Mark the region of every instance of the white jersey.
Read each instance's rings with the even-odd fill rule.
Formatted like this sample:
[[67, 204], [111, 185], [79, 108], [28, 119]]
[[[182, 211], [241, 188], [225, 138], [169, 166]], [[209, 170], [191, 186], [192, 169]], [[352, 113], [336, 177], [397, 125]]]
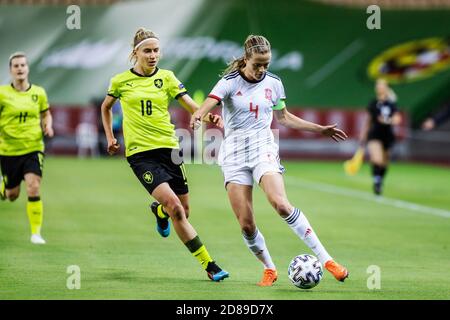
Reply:
[[216, 99], [222, 103], [222, 115], [225, 125], [225, 139], [222, 143], [219, 154], [219, 165], [250, 165], [261, 160], [257, 159], [268, 152], [278, 157], [278, 145], [275, 144], [273, 135], [270, 128], [273, 117], [273, 108], [279, 103], [280, 99], [286, 99], [283, 85], [279, 77], [267, 71], [260, 81], [253, 81], [246, 79], [244, 75], [237, 70], [225, 76], [218, 82], [209, 95], [209, 97]]

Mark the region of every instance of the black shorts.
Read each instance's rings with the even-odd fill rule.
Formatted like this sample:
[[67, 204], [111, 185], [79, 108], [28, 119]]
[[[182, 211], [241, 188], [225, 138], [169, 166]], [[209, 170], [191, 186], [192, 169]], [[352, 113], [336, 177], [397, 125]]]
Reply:
[[8, 190], [19, 186], [21, 182], [24, 178], [25, 174], [29, 173], [33, 173], [41, 177], [42, 177], [44, 154], [38, 151], [23, 155], [19, 156], [0, 156], [0, 164], [2, 176], [5, 182], [5, 186]]
[[[126, 158], [133, 170], [133, 171], [141, 183], [151, 195], [153, 193], [154, 189], [162, 183], [167, 182], [176, 195], [182, 195], [188, 193], [188, 185], [183, 162], [179, 150], [167, 148], [161, 148], [138, 153]], [[172, 160], [172, 151], [176, 155], [175, 164]]]
[[382, 143], [384, 150], [388, 150], [391, 149], [395, 142], [395, 136], [391, 133], [390, 133], [371, 131], [368, 135], [368, 141], [373, 140], [378, 140]]

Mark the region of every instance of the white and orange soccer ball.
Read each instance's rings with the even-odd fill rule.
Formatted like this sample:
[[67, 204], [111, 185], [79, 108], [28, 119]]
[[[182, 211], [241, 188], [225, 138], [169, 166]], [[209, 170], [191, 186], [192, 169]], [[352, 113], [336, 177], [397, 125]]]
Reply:
[[323, 276], [323, 268], [319, 260], [314, 256], [307, 254], [302, 254], [293, 258], [289, 265], [288, 272], [288, 276], [292, 283], [297, 287], [303, 289], [310, 289], [318, 285], [321, 280]]

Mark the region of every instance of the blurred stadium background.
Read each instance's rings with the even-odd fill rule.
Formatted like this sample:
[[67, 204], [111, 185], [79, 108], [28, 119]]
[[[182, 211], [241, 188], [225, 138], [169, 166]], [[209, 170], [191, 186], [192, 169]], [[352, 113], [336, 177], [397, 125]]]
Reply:
[[[0, 299], [36, 298], [229, 299], [450, 299], [449, 249], [450, 185], [450, 122], [426, 132], [419, 128], [423, 120], [450, 102], [450, 0], [444, 0], [282, 0], [162, 0], [136, 1], [102, 0], [65, 1], [57, 0], [0, 0], [0, 83], [9, 83], [8, 56], [15, 51], [26, 51], [30, 65], [30, 81], [47, 89], [54, 121], [55, 137], [47, 141], [43, 191], [46, 207], [43, 232], [49, 242], [45, 247], [33, 248], [28, 244], [24, 194], [16, 204], [0, 203]], [[128, 59], [133, 34], [141, 25], [158, 33], [162, 41], [163, 58], [158, 67], [172, 69], [194, 97], [200, 100], [209, 92], [230, 59], [241, 54], [241, 45], [248, 34], [263, 34], [271, 41], [273, 50], [272, 72], [280, 76], [285, 86], [289, 110], [303, 118], [322, 123], [338, 123], [351, 137], [339, 145], [330, 140], [280, 127], [280, 152], [288, 170], [286, 182], [290, 198], [307, 212], [323, 241], [351, 271], [351, 279], [343, 285], [328, 277], [313, 291], [299, 294], [283, 274], [274, 290], [257, 291], [254, 286], [259, 277], [259, 265], [244, 246], [223, 190], [220, 170], [214, 166], [188, 166], [194, 213], [190, 218], [210, 250], [231, 271], [232, 277], [219, 289], [211, 287], [209, 281], [196, 281], [204, 276], [175, 236], [162, 241], [153, 229], [153, 218], [146, 214], [148, 198], [123, 159], [75, 159], [77, 155], [104, 155], [105, 143], [99, 108], [112, 76], [130, 67]], [[341, 162], [351, 157], [357, 147], [357, 140], [366, 106], [374, 96], [374, 79], [387, 77], [398, 96], [398, 103], [404, 118], [393, 153], [394, 164], [388, 177], [385, 200], [377, 200], [371, 196], [370, 168], [366, 163], [358, 177], [345, 177]], [[260, 192], [255, 192], [256, 217], [282, 270], [302, 245], [274, 213]], [[65, 267], [75, 263], [83, 267], [82, 291], [67, 291]], [[366, 267], [375, 263], [383, 269], [383, 291], [368, 291]], [[381, 30], [368, 30], [366, 7], [377, 3], [381, 8]], [[68, 6], [73, 4], [81, 7], [81, 30], [69, 30], [66, 25]], [[171, 111], [176, 128], [187, 128], [189, 116], [175, 101]], [[120, 134], [120, 113], [117, 107], [115, 130]], [[437, 168], [426, 163], [441, 164]]]
[[[78, 149], [76, 133], [90, 132], [88, 124], [99, 128], [98, 135], [89, 134], [93, 140], [99, 139], [100, 153], [104, 150], [103, 135], [99, 118], [99, 105], [104, 97], [111, 76], [129, 67], [130, 39], [138, 27], [145, 26], [157, 32], [162, 40], [163, 58], [159, 67], [172, 69], [192, 93], [201, 96], [210, 91], [228, 60], [241, 54], [241, 44], [249, 33], [265, 34], [272, 43], [274, 54], [271, 70], [282, 78], [285, 85], [289, 108], [306, 119], [323, 123], [338, 123], [352, 137], [346, 143], [337, 144], [310, 134], [300, 133], [280, 127], [281, 155], [299, 158], [309, 157], [346, 158], [354, 152], [365, 108], [374, 95], [374, 79], [379, 76], [386, 76], [399, 96], [398, 104], [405, 116], [404, 123], [397, 133], [400, 141], [394, 149], [394, 159], [450, 162], [450, 126], [442, 126], [436, 131], [424, 133], [418, 129], [424, 118], [435, 112], [450, 100], [450, 42], [449, 38], [450, 4], [449, 0], [391, 0], [379, 1], [349, 0], [308, 1], [288, 0], [277, 2], [268, 0], [228, 1], [193, 0], [137, 1], [90, 0], [80, 1], [40, 0], [3, 0], [0, 15], [1, 36], [0, 61], [6, 61], [11, 52], [21, 50], [28, 53], [31, 67], [31, 80], [47, 89], [55, 120], [56, 137], [46, 145], [48, 154], [76, 154]], [[382, 9], [381, 30], [367, 30], [365, 7], [378, 2]], [[79, 3], [81, 10], [81, 30], [68, 30], [65, 22], [70, 15], [65, 10], [69, 4]], [[188, 114], [178, 106], [172, 109], [173, 120], [178, 128], [186, 127]], [[8, 65], [4, 62], [0, 67], [0, 79], [3, 84], [9, 81]]]

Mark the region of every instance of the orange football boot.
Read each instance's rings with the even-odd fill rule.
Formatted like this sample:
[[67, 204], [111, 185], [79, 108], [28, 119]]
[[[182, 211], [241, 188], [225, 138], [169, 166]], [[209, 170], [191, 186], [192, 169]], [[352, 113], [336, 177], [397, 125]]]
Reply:
[[273, 284], [277, 279], [277, 271], [274, 269], [265, 269], [263, 274], [263, 278], [262, 279], [257, 285], [262, 286], [272, 286]]
[[337, 280], [342, 282], [347, 278], [349, 274], [347, 269], [333, 260], [330, 260], [325, 263], [325, 267], [336, 279]]

